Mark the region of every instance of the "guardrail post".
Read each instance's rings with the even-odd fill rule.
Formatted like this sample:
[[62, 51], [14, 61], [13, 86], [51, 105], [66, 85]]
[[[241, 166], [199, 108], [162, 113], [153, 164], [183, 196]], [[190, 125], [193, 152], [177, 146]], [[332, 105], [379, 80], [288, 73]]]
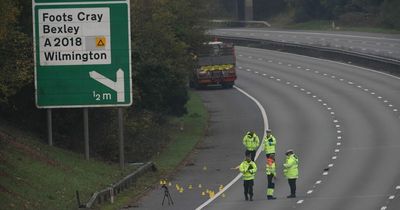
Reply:
[[110, 196], [110, 202], [113, 203], [114, 203], [114, 195], [113, 188], [111, 187], [109, 188]]

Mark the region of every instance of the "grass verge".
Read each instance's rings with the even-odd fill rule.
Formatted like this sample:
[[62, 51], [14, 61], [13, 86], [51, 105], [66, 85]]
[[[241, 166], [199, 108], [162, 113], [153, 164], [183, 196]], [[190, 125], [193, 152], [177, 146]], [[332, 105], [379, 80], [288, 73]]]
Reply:
[[126, 175], [134, 171], [137, 167], [128, 167], [123, 171], [120, 170], [118, 165], [94, 160], [85, 161], [83, 155], [42, 144], [40, 139], [34, 135], [9, 125], [4, 122], [0, 122], [0, 197], [1, 209], [35, 209], [48, 210], [76, 209], [77, 203], [75, 191], [79, 190], [81, 200], [85, 202], [89, 199], [92, 193], [99, 190], [120, 179]]
[[202, 137], [206, 128], [208, 117], [207, 111], [203, 105], [199, 96], [192, 91], [189, 91], [190, 99], [186, 105], [188, 112], [184, 117], [171, 119], [172, 124], [174, 128], [170, 134], [172, 139], [171, 142], [160, 155], [153, 157], [152, 161], [156, 164], [158, 171], [156, 172], [149, 172], [140, 178], [138, 180], [132, 188], [118, 195], [118, 196], [113, 204], [106, 204], [98, 208], [105, 210], [111, 210], [118, 209], [133, 203], [143, 194], [157, 184], [159, 180], [167, 177], [175, 172], [178, 167], [182, 165], [183, 160], [188, 156]]

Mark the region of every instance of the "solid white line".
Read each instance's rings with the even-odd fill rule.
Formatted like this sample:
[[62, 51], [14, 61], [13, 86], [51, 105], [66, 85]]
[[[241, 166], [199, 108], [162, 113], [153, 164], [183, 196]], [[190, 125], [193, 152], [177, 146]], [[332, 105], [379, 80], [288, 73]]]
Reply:
[[[263, 131], [267, 130], [269, 127], [267, 115], [265, 110], [259, 101], [249, 94], [240, 88], [236, 86], [233, 87], [240, 92], [245, 95], [253, 101], [257, 106], [260, 110], [263, 120], [264, 124], [264, 128]], [[240, 172], [234, 179], [227, 184], [226, 184], [224, 188], [222, 189], [211, 198], [206, 201], [198, 207], [197, 206], [196, 210], [200, 210], [211, 203], [214, 200], [222, 194], [236, 182], [242, 177], [242, 174]], [[264, 147], [263, 144], [261, 144], [258, 149], [256, 153], [255, 160], [256, 160], [262, 151]], [[263, 140], [265, 136], [265, 134], [264, 133]]]
[[[349, 66], [363, 70], [371, 72], [378, 74], [384, 75], [392, 78], [400, 80], [400, 77], [398, 76], [393, 75], [386, 73], [375, 70], [362, 67], [351, 64], [342, 63], [342, 62], [335, 61], [324, 59], [307, 56], [295, 54], [290, 53], [280, 52], [274, 51], [274, 53], [278, 53], [288, 55], [293, 56], [293, 55], [306, 58], [309, 59], [317, 60], [327, 62], [339, 64], [347, 66]], [[267, 52], [268, 50], [261, 49], [259, 50], [265, 51]], [[334, 78], [333, 76], [332, 78]]]

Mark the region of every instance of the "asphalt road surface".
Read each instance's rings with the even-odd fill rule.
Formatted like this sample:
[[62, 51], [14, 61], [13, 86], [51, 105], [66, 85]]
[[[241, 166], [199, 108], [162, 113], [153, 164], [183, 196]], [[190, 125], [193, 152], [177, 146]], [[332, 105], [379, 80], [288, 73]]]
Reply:
[[340, 32], [308, 31], [275, 30], [265, 29], [251, 29], [235, 28], [233, 29], [217, 29], [210, 31], [211, 34], [235, 37], [242, 37], [262, 39], [272, 40], [274, 41], [291, 43], [329, 48], [333, 48], [348, 51], [353, 51], [359, 53], [400, 60], [400, 35], [388, 35], [371, 33], [353, 32]]
[[[164, 191], [157, 189], [152, 191], [138, 203], [138, 207], [133, 209], [247, 209], [347, 209], [351, 210], [400, 209], [400, 78], [366, 69], [350, 65], [307, 57], [253, 48], [237, 47], [237, 66], [238, 72], [237, 89], [224, 90], [205, 90], [199, 91], [210, 113], [210, 126], [207, 136], [191, 157], [187, 165], [180, 170], [171, 181], [170, 190], [175, 206], [161, 205]], [[239, 174], [229, 168], [237, 166], [243, 160], [244, 150], [241, 140], [245, 132], [250, 129], [255, 131], [262, 139], [264, 127], [270, 127], [277, 139], [277, 164], [278, 176], [275, 195], [279, 199], [272, 201], [266, 200], [265, 154], [262, 152], [256, 162], [259, 168], [254, 186], [255, 198], [254, 202], [244, 201], [242, 181], [231, 182]], [[284, 153], [288, 149], [294, 149], [300, 159], [300, 177], [297, 183], [297, 199], [286, 199], [289, 192], [288, 184], [282, 173]], [[208, 200], [211, 191], [217, 193], [212, 200]], [[267, 118], [263, 118], [262, 110], [266, 111]], [[238, 89], [245, 91], [248, 97]], [[257, 103], [249, 97], [254, 97]]]

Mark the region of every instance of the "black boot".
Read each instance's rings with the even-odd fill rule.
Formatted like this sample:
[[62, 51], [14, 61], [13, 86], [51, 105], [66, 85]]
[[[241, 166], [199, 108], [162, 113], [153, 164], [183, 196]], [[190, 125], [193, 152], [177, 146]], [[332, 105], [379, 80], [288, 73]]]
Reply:
[[249, 200], [247, 194], [245, 194], [245, 200], [248, 201]]

